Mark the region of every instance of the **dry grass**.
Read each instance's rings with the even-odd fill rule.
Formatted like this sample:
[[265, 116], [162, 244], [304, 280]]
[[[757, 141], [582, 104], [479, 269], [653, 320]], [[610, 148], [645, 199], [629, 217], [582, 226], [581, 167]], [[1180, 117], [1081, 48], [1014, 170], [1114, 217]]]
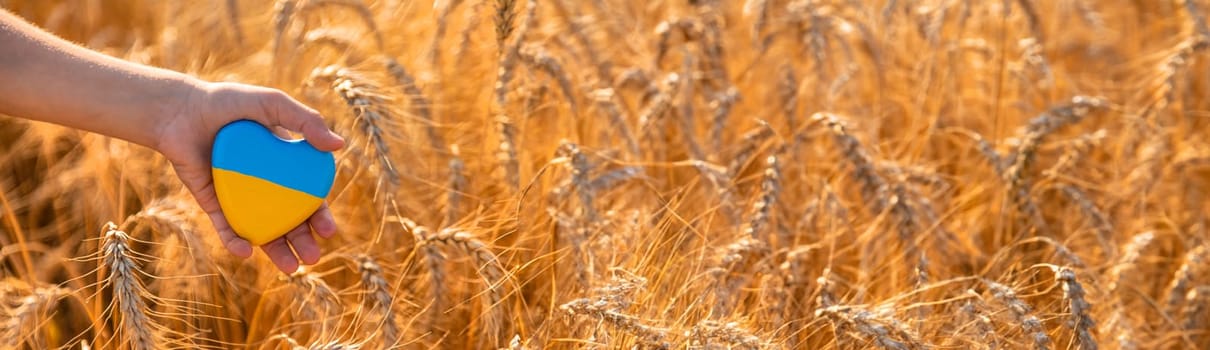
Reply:
[[583, 348], [770, 349], [1201, 349], [1210, 347], [1210, 237], [1206, 198], [1210, 177], [1210, 125], [1205, 0], [1167, 1], [815, 1], [449, 0], [418, 2], [392, 0], [6, 1], [0, 4], [53, 31], [104, 53], [216, 79], [280, 88], [319, 110], [350, 145], [338, 154], [337, 182], [328, 200], [341, 228], [319, 263], [283, 278], [263, 256], [244, 262], [229, 256], [161, 156], [125, 142], [3, 116], [0, 126], [0, 348], [507, 349]]

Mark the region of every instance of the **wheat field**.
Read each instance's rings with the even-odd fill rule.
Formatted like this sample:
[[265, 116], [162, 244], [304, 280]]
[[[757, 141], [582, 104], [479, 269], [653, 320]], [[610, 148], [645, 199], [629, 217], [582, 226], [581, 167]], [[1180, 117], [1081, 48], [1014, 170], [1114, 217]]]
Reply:
[[179, 1], [7, 0], [0, 5], [58, 35], [104, 53], [215, 80], [277, 87], [315, 108], [351, 143], [337, 154], [337, 181], [328, 200], [341, 228], [318, 263], [285, 277], [262, 255], [244, 261], [228, 254], [165, 160], [152, 150], [103, 136], [0, 116], [0, 348], [141, 349], [199, 348], [298, 349], [582, 349], [1210, 349], [1210, 246], [1205, 189], [1210, 181], [1210, 31], [1205, 0], [870, 0], [637, 1], [633, 0], [276, 0]]

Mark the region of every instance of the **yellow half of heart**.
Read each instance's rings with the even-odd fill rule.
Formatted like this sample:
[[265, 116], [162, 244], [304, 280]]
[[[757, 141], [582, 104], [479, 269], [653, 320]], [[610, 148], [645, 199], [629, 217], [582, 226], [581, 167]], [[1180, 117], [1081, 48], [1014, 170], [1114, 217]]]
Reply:
[[266, 180], [232, 171], [222, 169], [212, 168], [216, 193], [228, 222], [237, 234], [254, 245], [262, 245], [282, 236], [301, 223], [305, 224], [305, 220], [321, 205], [323, 200], [300, 191], [288, 188]]

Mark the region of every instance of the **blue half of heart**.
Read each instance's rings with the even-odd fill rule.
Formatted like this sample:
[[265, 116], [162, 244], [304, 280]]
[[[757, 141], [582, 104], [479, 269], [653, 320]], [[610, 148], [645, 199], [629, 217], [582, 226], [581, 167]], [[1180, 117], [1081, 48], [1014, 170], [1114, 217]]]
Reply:
[[[325, 198], [331, 189], [332, 177], [320, 174], [334, 174], [335, 166], [332, 154], [319, 151], [301, 140], [283, 140], [274, 135], [267, 129], [253, 121], [241, 120], [230, 124], [222, 129], [216, 137], [212, 167], [239, 173], [261, 179], [320, 198]], [[259, 157], [245, 156], [252, 154], [261, 154], [274, 155], [269, 157]], [[231, 149], [229, 148], [254, 146], [258, 149]], [[324, 167], [324, 169], [312, 169], [316, 165]], [[239, 140], [242, 142], [224, 142], [228, 140]]]

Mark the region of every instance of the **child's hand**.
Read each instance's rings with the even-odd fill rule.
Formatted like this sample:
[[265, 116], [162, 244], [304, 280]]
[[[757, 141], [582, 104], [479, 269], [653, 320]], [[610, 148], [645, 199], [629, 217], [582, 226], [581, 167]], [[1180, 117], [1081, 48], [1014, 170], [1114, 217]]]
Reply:
[[[326, 127], [321, 116], [314, 110], [305, 106], [278, 90], [242, 84], [195, 82], [182, 101], [178, 112], [164, 119], [156, 128], [155, 148], [171, 162], [177, 174], [212, 221], [225, 247], [233, 254], [246, 258], [252, 254], [250, 243], [236, 235], [229, 225], [221, 209], [215, 192], [210, 161], [213, 141], [220, 128], [233, 121], [244, 119], [253, 120], [272, 129], [277, 126], [302, 134], [308, 143], [322, 151], [334, 151], [344, 147], [344, 140]], [[304, 264], [315, 264], [320, 256], [320, 248], [311, 233], [312, 229], [322, 237], [328, 238], [335, 234], [337, 227], [329, 208], [324, 203], [307, 221], [283, 236], [260, 247], [283, 273], [292, 273], [298, 268], [300, 258]]]

